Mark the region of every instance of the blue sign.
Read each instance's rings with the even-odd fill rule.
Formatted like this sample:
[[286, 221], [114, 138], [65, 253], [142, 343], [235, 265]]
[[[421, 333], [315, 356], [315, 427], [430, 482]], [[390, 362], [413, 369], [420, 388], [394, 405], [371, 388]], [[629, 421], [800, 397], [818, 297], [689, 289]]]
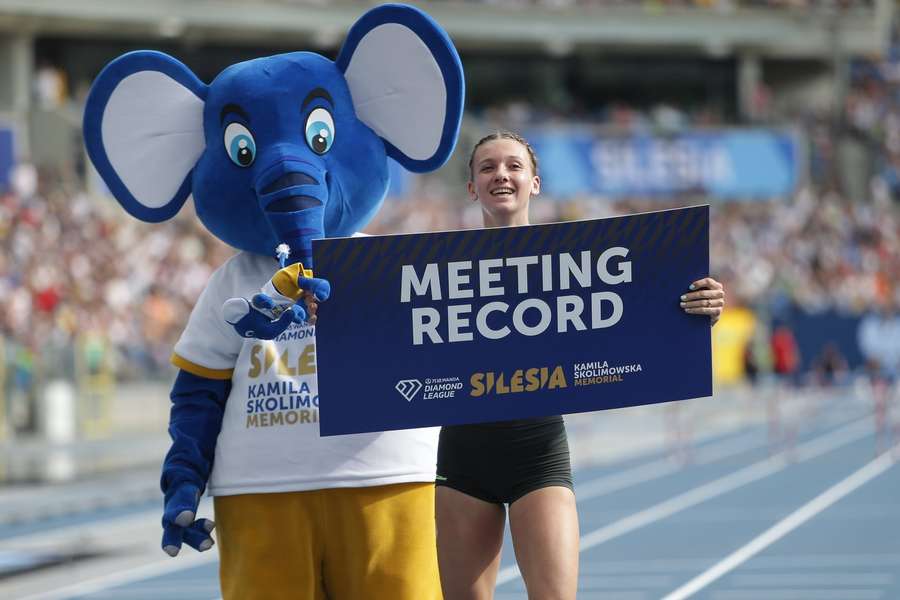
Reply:
[[678, 300], [691, 282], [708, 274], [708, 205], [607, 219], [519, 227], [420, 234], [317, 240], [313, 247], [317, 275], [331, 280], [333, 296], [319, 307], [316, 338], [321, 434], [328, 435], [503, 420], [599, 410], [711, 395], [711, 356], [709, 319], [683, 313]]
[[12, 171], [15, 164], [14, 132], [12, 128], [4, 124], [0, 123], [0, 190], [4, 190], [9, 188]]
[[541, 160], [543, 191], [554, 197], [566, 198], [578, 195], [599, 195], [615, 197], [669, 195], [692, 193], [721, 198], [740, 199], [767, 199], [792, 195], [800, 179], [800, 148], [796, 137], [786, 132], [762, 129], [744, 130], [696, 131], [667, 136], [645, 134], [625, 135], [595, 135], [580, 132], [562, 134], [543, 129], [527, 133]]

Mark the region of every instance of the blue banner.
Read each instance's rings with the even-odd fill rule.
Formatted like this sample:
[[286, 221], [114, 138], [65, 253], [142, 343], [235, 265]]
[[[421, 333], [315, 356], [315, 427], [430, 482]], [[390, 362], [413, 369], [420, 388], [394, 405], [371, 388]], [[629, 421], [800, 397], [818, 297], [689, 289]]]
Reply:
[[0, 190], [5, 190], [9, 188], [12, 170], [15, 165], [15, 145], [14, 130], [6, 124], [0, 123]]
[[319, 240], [313, 245], [316, 274], [332, 282], [332, 297], [319, 307], [316, 338], [321, 434], [328, 435], [503, 420], [599, 410], [711, 395], [711, 359], [709, 319], [683, 313], [678, 300], [691, 282], [708, 274], [708, 205], [605, 219], [509, 228]]
[[545, 193], [558, 198], [567, 198], [580, 195], [600, 195], [612, 197], [647, 196], [664, 196], [691, 193], [726, 199], [767, 199], [792, 195], [801, 176], [801, 148], [795, 136], [787, 132], [761, 129], [748, 130], [693, 131], [667, 136], [646, 134], [618, 135], [542, 130], [528, 132], [529, 139], [541, 158], [542, 186]]

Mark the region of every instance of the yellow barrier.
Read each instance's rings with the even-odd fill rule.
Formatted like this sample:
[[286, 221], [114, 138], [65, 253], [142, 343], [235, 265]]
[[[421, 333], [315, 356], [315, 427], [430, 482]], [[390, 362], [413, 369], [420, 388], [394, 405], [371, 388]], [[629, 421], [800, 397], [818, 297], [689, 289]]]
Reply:
[[723, 312], [720, 320], [712, 330], [713, 346], [713, 369], [714, 379], [717, 385], [727, 385], [741, 382], [745, 377], [745, 368], [744, 359], [746, 348], [752, 337], [756, 324], [756, 316], [753, 311], [744, 307], [738, 306], [728, 308]]

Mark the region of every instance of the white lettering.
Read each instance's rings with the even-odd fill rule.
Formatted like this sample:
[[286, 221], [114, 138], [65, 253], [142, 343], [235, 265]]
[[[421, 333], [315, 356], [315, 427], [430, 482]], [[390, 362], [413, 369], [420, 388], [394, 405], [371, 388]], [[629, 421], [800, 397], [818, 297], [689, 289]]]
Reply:
[[401, 302], [410, 303], [411, 287], [417, 296], [425, 295], [430, 287], [431, 293], [431, 300], [441, 300], [441, 292], [438, 265], [435, 263], [429, 263], [426, 267], [423, 275], [423, 279], [419, 279], [413, 265], [403, 265], [401, 273]]
[[589, 288], [591, 284], [590, 255], [590, 251], [584, 250], [581, 254], [581, 263], [580, 267], [569, 253], [564, 253], [560, 255], [560, 290], [566, 290], [570, 289], [570, 279], [573, 274], [577, 282], [583, 288]]
[[514, 266], [517, 268], [518, 284], [518, 293], [523, 294], [528, 293], [528, 276], [527, 269], [528, 265], [537, 264], [538, 260], [538, 256], [525, 256], [521, 257], [506, 258], [505, 263], [508, 266]]
[[612, 256], [626, 257], [629, 251], [627, 248], [619, 247], [613, 247], [604, 251], [597, 260], [597, 274], [603, 282], [609, 285], [615, 285], [621, 283], [627, 283], [632, 281], [631, 268], [631, 261], [624, 261], [619, 263], [619, 273], [615, 275], [609, 272], [608, 262]]
[[461, 332], [459, 328], [469, 328], [469, 318], [462, 318], [462, 315], [471, 312], [471, 305], [454, 305], [448, 307], [448, 342], [453, 343], [453, 342], [470, 341], [474, 338], [472, 332]]
[[568, 296], [561, 296], [557, 298], [557, 312], [558, 316], [557, 327], [557, 333], [565, 333], [568, 329], [568, 323], [572, 323], [576, 330], [583, 331], [586, 327], [581, 317], [584, 307], [584, 303], [581, 297], [573, 295]]
[[[513, 313], [513, 325], [517, 331], [527, 336], [534, 336], [544, 332], [548, 327], [552, 317], [550, 308], [544, 300], [536, 299], [526, 299], [517, 305]], [[535, 308], [540, 312], [541, 318], [537, 325], [533, 326], [528, 326], [524, 321], [524, 312], [530, 308]]]
[[491, 287], [491, 283], [502, 280], [499, 272], [492, 272], [491, 269], [502, 267], [503, 263], [503, 259], [485, 259], [479, 261], [479, 272], [480, 296], [486, 297], [502, 295], [504, 292], [504, 287]]
[[436, 309], [429, 307], [412, 308], [412, 325], [413, 345], [422, 345], [424, 334], [427, 334], [432, 344], [442, 343], [443, 341], [437, 331], [437, 327], [440, 321], [440, 314]]
[[[591, 294], [592, 306], [592, 329], [606, 328], [614, 325], [621, 319], [623, 312], [623, 304], [620, 296], [613, 292], [596, 292]], [[600, 315], [602, 314], [601, 303], [605, 300], [611, 302], [613, 310], [611, 315], [605, 319]]]
[[504, 325], [502, 328], [495, 330], [489, 328], [487, 324], [487, 318], [489, 313], [497, 311], [506, 313], [509, 307], [508, 303], [502, 302], [490, 302], [481, 308], [476, 315], [476, 327], [480, 335], [488, 339], [500, 339], [506, 336], [510, 333], [509, 327]]
[[448, 299], [457, 299], [472, 298], [474, 294], [473, 290], [469, 289], [463, 289], [459, 288], [470, 283], [470, 276], [461, 272], [472, 269], [472, 261], [460, 261], [458, 262], [449, 262], [447, 266], [448, 278]]

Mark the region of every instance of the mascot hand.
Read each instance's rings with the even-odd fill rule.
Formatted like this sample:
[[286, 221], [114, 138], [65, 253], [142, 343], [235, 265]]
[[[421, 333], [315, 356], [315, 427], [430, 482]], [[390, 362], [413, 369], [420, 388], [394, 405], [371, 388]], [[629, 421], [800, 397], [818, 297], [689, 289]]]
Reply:
[[297, 264], [282, 269], [263, 286], [261, 293], [256, 294], [249, 302], [243, 298], [234, 298], [227, 300], [223, 306], [224, 319], [243, 337], [262, 339], [274, 339], [289, 327], [291, 323], [306, 324], [315, 324], [318, 303], [327, 300], [331, 291], [330, 283], [324, 279], [307, 276], [301, 265]]
[[198, 486], [185, 482], [175, 486], [166, 492], [164, 513], [162, 521], [163, 527], [162, 548], [169, 555], [175, 557], [179, 552], [183, 542], [200, 552], [206, 551], [213, 546], [214, 542], [210, 535], [214, 528], [214, 522], [207, 519], [195, 519], [200, 496], [200, 491]]
[[245, 298], [232, 298], [226, 301], [223, 307], [224, 318], [242, 337], [262, 339], [274, 339], [289, 327], [292, 322], [303, 323], [308, 317], [303, 305], [292, 303], [286, 306], [278, 304], [275, 300], [266, 294], [261, 293], [255, 295], [250, 303]]

